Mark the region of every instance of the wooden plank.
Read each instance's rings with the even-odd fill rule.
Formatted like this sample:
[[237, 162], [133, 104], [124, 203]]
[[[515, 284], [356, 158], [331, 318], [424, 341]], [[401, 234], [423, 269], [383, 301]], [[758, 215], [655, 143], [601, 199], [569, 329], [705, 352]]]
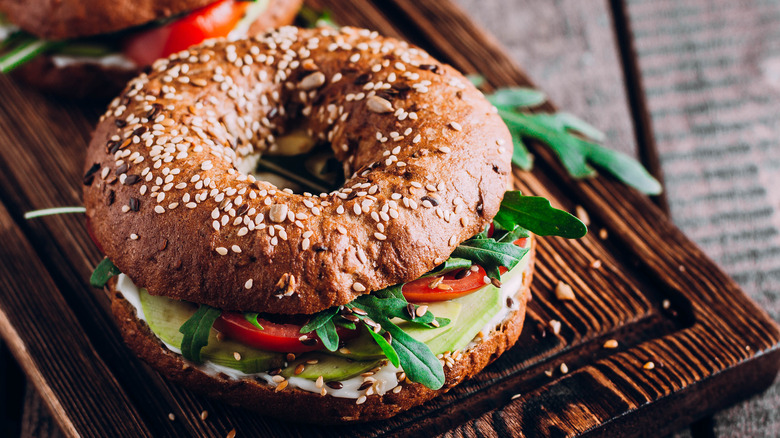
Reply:
[[[427, 435], [456, 428], [452, 434], [466, 434], [473, 430], [488, 435], [500, 432], [533, 435], [552, 430], [574, 433], [642, 430], [637, 425], [658, 427], [658, 412], [668, 415], [684, 406], [689, 416], [672, 418], [664, 427], [676, 427], [731, 398], [761, 388], [778, 368], [778, 328], [737, 289], [734, 284], [670, 224], [648, 200], [620, 185], [604, 179], [571, 182], [549, 152], [533, 145], [539, 160], [535, 173], [517, 173], [517, 184], [525, 191], [549, 196], [554, 204], [569, 209], [582, 204], [591, 213], [591, 230], [608, 230], [606, 241], [597, 232], [580, 241], [541, 239], [539, 247], [539, 271], [533, 286], [535, 297], [521, 343], [478, 376], [439, 399], [383, 423], [329, 428], [277, 422], [201, 398], [167, 383], [143, 367], [123, 348], [101, 301], [83, 285], [98, 256], [77, 217], [55, 217], [28, 224], [19, 222], [68, 305], [79, 318], [98, 356], [102, 357], [148, 429], [168, 435], [220, 436], [235, 426], [242, 435], [373, 436], [388, 434]], [[26, 209], [78, 202], [81, 161], [88, 131], [97, 111], [45, 99], [0, 79], [0, 98], [19, 103], [14, 113], [0, 112], [0, 143], [10, 146], [0, 150], [0, 199], [17, 217]], [[479, 31], [460, 10], [447, 2], [380, 1], [381, 9], [358, 1], [327, 1], [343, 23], [379, 28], [388, 33], [397, 32], [429, 47], [460, 68], [480, 69], [492, 84], [531, 84], [494, 42]], [[555, 300], [552, 289], [561, 278], [576, 287], [578, 300], [563, 304]], [[753, 376], [736, 388], [716, 379], [731, 372]], [[68, 413], [101, 422], [100, 413], [69, 405]], [[558, 336], [541, 330], [553, 317], [565, 322]], [[617, 352], [600, 348], [606, 338], [620, 339], [621, 347]], [[551, 380], [543, 372], [560, 368], [561, 363], [569, 364], [570, 375], [555, 371]], [[654, 371], [641, 368], [648, 359], [659, 363]], [[208, 422], [197, 418], [204, 408], [210, 412]], [[52, 394], [69, 403], [69, 391]], [[663, 299], [672, 300], [671, 312], [663, 309]], [[46, 291], [32, 284], [30, 290], [42, 295]], [[167, 421], [167, 412], [175, 412], [177, 421]], [[594, 260], [602, 261], [602, 268], [591, 267]], [[46, 180], [47, 185], [29, 183]]]
[[[35, 255], [32, 247], [11, 219], [4, 207], [0, 206], [0, 237], [5, 249], [0, 255], [3, 268], [0, 278], [0, 315], [0, 331], [20, 365], [27, 371], [28, 377], [47, 402], [58, 424], [68, 436], [86, 434], [107, 436], [114, 433], [125, 435], [151, 436], [150, 432], [140, 419], [137, 410], [117, 383], [109, 369], [91, 346], [81, 326], [62, 297], [56, 293], [28, 293], [32, 291], [56, 291], [57, 287]], [[104, 419], [97, 423], [87, 416], [73, 415], [70, 405], [76, 405], [81, 412], [100, 412]], [[93, 390], [95, 382], [100, 382], [100, 391]]]

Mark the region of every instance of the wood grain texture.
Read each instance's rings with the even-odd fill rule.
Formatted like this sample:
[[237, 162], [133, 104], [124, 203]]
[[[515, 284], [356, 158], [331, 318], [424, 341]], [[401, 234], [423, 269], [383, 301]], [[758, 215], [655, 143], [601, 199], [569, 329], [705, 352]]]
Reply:
[[[548, 150], [532, 145], [538, 158], [534, 173], [517, 173], [518, 188], [548, 197], [558, 206], [570, 210], [581, 204], [590, 212], [592, 233], [580, 241], [540, 238], [538, 267], [529, 319], [520, 343], [474, 379], [430, 403], [383, 423], [329, 428], [277, 422], [205, 399], [167, 383], [139, 363], [121, 344], [100, 292], [85, 287], [90, 270], [101, 259], [86, 235], [80, 216], [58, 216], [27, 223], [21, 220], [22, 210], [78, 203], [84, 147], [100, 106], [89, 107], [48, 100], [3, 78], [0, 82], [0, 99], [19, 104], [1, 108], [0, 117], [0, 200], [13, 214], [5, 220], [20, 239], [28, 239], [27, 250], [17, 254], [13, 271], [0, 266], [0, 281], [9, 281], [32, 266], [49, 275], [40, 282], [28, 280], [24, 289], [4, 286], [0, 309], [7, 312], [7, 299], [44, 307], [43, 296], [70, 311], [79, 322], [70, 329], [86, 342], [86, 358], [98, 358], [112, 385], [117, 385], [141, 423], [138, 434], [151, 430], [156, 435], [223, 436], [235, 426], [240, 436], [333, 436], [428, 435], [432, 434], [504, 436], [511, 434], [530, 436], [591, 434], [596, 435], [664, 433], [767, 385], [778, 368], [778, 328], [646, 198], [610, 180], [571, 181]], [[498, 46], [453, 5], [445, 1], [417, 2], [397, 0], [369, 5], [356, 0], [320, 2], [332, 9], [340, 23], [371, 27], [390, 35], [400, 34], [429, 49], [464, 71], [480, 71], [493, 85], [530, 84], [529, 80], [509, 59]], [[98, 426], [120, 434], [134, 423], [105, 421], [106, 410], [84, 405], [82, 400], [100, 388], [71, 385], [49, 391], [55, 416], [92, 422], [77, 431], [87, 434]], [[1, 326], [5, 339], [17, 338], [39, 362], [44, 355], [29, 346], [46, 342], [28, 321]], [[35, 363], [24, 367], [30, 375], [40, 371], [45, 378], [34, 382], [42, 390], [63, 375]], [[574, 286], [577, 301], [557, 302], [552, 291], [559, 280]], [[562, 321], [562, 331], [556, 335], [546, 328], [551, 319]], [[621, 341], [618, 350], [602, 349], [603, 341], [612, 338]], [[198, 418], [203, 409], [210, 411], [207, 422]], [[649, 360], [657, 365], [652, 371], [642, 368]], [[662, 307], [664, 299], [672, 302], [669, 310]], [[601, 228], [607, 231], [606, 239], [599, 238]], [[175, 422], [167, 419], [168, 412], [175, 413]], [[570, 372], [560, 372], [564, 362]]]

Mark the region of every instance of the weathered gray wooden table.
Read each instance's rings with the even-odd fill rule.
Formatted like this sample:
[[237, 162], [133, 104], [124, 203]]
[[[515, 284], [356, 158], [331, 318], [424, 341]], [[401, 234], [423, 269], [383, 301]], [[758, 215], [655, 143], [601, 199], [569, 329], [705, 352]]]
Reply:
[[[777, 121], [780, 110], [780, 0], [743, 1], [707, 0], [457, 0], [475, 19], [496, 36], [522, 66], [560, 107], [581, 116], [608, 132], [609, 146], [653, 160], [656, 155], [665, 176], [666, 198], [672, 219], [730, 274], [778, 321], [780, 315], [780, 217], [776, 211], [780, 203], [780, 146], [780, 126]], [[712, 424], [698, 424], [692, 434], [707, 436], [712, 425], [717, 436], [777, 436], [780, 430], [780, 387], [777, 383], [765, 393], [716, 415]], [[25, 404], [23, 434], [40, 436], [58, 435], [36, 395], [29, 391]], [[628, 39], [623, 14], [633, 30]], [[636, 116], [645, 107], [650, 117]], [[635, 47], [637, 58], [625, 56]], [[643, 81], [645, 94], [636, 92]]]
[[[649, 127], [656, 144], [672, 219], [739, 283], [777, 321], [780, 317], [780, 136], [780, 1], [680, 0], [592, 0], [457, 0], [479, 23], [493, 33], [523, 67], [561, 108], [574, 112], [609, 133], [609, 146], [636, 154], [638, 150], [620, 48], [614, 25], [613, 9], [623, 7], [628, 15], [650, 117]], [[714, 428], [716, 436], [778, 436], [780, 429], [780, 381], [766, 392], [714, 416]]]

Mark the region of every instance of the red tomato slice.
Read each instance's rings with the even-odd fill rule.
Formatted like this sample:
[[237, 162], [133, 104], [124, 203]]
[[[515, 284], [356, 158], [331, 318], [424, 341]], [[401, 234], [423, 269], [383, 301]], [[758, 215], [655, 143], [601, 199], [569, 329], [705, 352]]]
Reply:
[[227, 36], [244, 15], [249, 2], [234, 0], [221, 0], [195, 10], [183, 17], [166, 25], [141, 31], [128, 37], [124, 43], [123, 53], [140, 66], [151, 65], [156, 59], [166, 57], [210, 38]]
[[[300, 331], [303, 325], [295, 324], [281, 324], [258, 318], [258, 323], [263, 327], [262, 331], [245, 319], [243, 313], [233, 312], [224, 312], [215, 322], [214, 327], [228, 337], [249, 346], [263, 350], [288, 353], [298, 353], [323, 349], [323, 344], [317, 335], [313, 332], [306, 334], [311, 340], [302, 342], [299, 338], [303, 335]], [[337, 331], [341, 340], [351, 339], [358, 334], [358, 330], [350, 330], [337, 325]]]
[[[474, 292], [485, 285], [484, 278], [487, 272], [481, 267], [477, 266], [477, 271], [465, 270], [459, 270], [448, 273], [443, 276], [444, 279], [434, 288], [429, 287], [435, 278], [422, 278], [408, 283], [403, 286], [402, 291], [405, 298], [410, 302], [426, 302], [443, 301], [458, 298]], [[520, 238], [513, 243], [524, 248], [527, 243], [527, 238]], [[502, 267], [498, 267], [501, 274], [506, 272], [508, 268]]]

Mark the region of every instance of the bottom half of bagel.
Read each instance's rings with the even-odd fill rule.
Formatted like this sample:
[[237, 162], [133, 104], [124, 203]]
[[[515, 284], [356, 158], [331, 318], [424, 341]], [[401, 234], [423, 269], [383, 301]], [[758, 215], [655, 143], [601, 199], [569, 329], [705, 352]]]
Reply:
[[[246, 374], [227, 370], [209, 363], [196, 364], [185, 359], [176, 348], [162, 341], [152, 330], [138, 310], [140, 306], [137, 295], [133, 296], [123, 284], [131, 283], [128, 278], [114, 277], [106, 286], [111, 299], [111, 306], [126, 344], [141, 358], [164, 376], [194, 391], [249, 410], [280, 419], [329, 424], [378, 420], [390, 417], [423, 403], [443, 393], [476, 374], [515, 344], [521, 333], [526, 312], [526, 306], [531, 297], [530, 285], [534, 267], [535, 242], [530, 241], [531, 249], [513, 272], [518, 280], [505, 282], [500, 289], [503, 307], [471, 341], [461, 349], [438, 354], [445, 376], [443, 388], [433, 390], [407, 379], [401, 369], [393, 367], [385, 360], [375, 369], [351, 378], [353, 382], [313, 382], [301, 385], [291, 378], [284, 384], [267, 373]], [[357, 388], [353, 379], [361, 379]], [[463, 312], [474, 312], [470, 307]], [[389, 381], [381, 380], [391, 375]]]

